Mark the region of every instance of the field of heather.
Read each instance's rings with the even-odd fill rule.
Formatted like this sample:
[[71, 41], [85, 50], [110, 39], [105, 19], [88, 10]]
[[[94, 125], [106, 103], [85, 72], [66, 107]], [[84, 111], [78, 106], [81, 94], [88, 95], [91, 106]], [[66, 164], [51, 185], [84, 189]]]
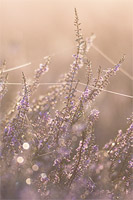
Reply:
[[132, 169], [133, 165], [132, 150], [133, 124], [133, 79], [132, 56], [132, 9], [133, 4], [132, 0], [12, 0], [0, 0], [0, 199], [5, 200], [15, 199], [21, 200], [131, 200], [132, 198]]

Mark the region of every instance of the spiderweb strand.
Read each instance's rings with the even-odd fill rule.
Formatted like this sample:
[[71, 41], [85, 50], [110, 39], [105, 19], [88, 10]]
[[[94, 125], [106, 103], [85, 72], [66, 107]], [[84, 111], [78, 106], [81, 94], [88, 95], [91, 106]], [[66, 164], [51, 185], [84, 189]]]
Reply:
[[[105, 54], [96, 46], [93, 44], [92, 43], [92, 47], [100, 54], [108, 61], [113, 65], [116, 65], [116, 63]], [[131, 80], [133, 80], [133, 77], [124, 70], [125, 69], [120, 68], [120, 71], [125, 75]]]
[[[117, 64], [111, 59], [97, 47], [97, 46], [93, 44], [91, 45], [99, 54], [100, 52], [100, 56], [101, 55], [109, 62], [113, 65]], [[2, 72], [8, 72], [19, 69], [25, 67], [32, 64], [31, 63], [31, 62], [24, 64], [16, 67], [5, 70]], [[121, 68], [120, 67], [120, 71], [125, 75], [131, 80], [133, 80], [133, 77], [123, 69]], [[52, 53], [50, 56], [53, 57], [61, 53], [71, 49], [75, 47], [73, 46], [70, 48], [68, 48], [63, 50], [56, 53]], [[45, 59], [49, 56], [44, 56], [46, 57], [43, 57], [43, 59]]]
[[22, 65], [11, 68], [3, 71], [4, 73], [7, 72], [13, 71], [27, 66], [31, 65], [31, 62], [27, 63], [26, 63]]
[[[55, 53], [50, 54], [50, 57], [54, 57], [61, 54], [62, 53], [67, 52], [65, 51], [71, 50], [75, 48], [75, 46], [71, 46], [70, 48], [63, 49], [62, 51], [58, 51]], [[49, 56], [45, 56], [45, 57], [42, 58], [45, 59]]]
[[[16, 70], [22, 68], [23, 68], [32, 64], [33, 63], [30, 62], [26, 63], [22, 65], [11, 68], [3, 71], [3, 73], [4, 73]], [[62, 53], [63, 52], [67, 51], [74, 48], [74, 46], [70, 47], [72, 48], [68, 48], [63, 50], [56, 53], [54, 53], [50, 54], [50, 58], [51, 57], [53, 57]], [[43, 59], [47, 59], [49, 56], [45, 56], [44, 58], [43, 56]]]
[[[111, 90], [101, 89], [102, 91], [117, 95], [129, 98], [133, 99], [133, 96], [125, 94], [112, 91]], [[49, 82], [51, 83], [46, 82], [44, 83], [39, 83], [40, 86], [47, 85], [57, 85], [66, 84], [66, 82], [62, 83], [60, 83], [54, 82], [56, 83]], [[4, 83], [7, 85], [11, 85], [18, 86], [23, 84], [21, 83]], [[92, 88], [99, 89], [99, 88], [89, 85], [88, 86]], [[87, 84], [79, 82], [80, 86], [81, 85], [87, 86], [85, 85]], [[76, 91], [82, 93], [82, 91], [78, 90]]]
[[[102, 91], [106, 92], [117, 95], [130, 98], [133, 99], [133, 96], [132, 96], [125, 94], [112, 91], [111, 90], [101, 89]], [[88, 85], [90, 87], [95, 89], [99, 89], [99, 88]], [[79, 84], [83, 85], [87, 85], [85, 84], [80, 82]], [[81, 93], [83, 92], [79, 90], [78, 90], [77, 91]]]
[[[96, 46], [93, 44], [92, 43], [92, 47], [101, 55], [108, 61], [113, 65], [115, 65], [115, 62], [111, 59], [105, 54]], [[22, 65], [11, 68], [3, 71], [4, 72], [8, 72], [16, 70], [27, 66], [31, 65], [31, 62], [27, 63], [26, 63]], [[124, 97], [133, 98], [133, 96], [128, 95], [112, 91], [103, 89], [101, 89], [102, 91], [107, 92], [113, 94], [119, 95]], [[120, 68], [121, 72], [127, 76], [130, 80], [133, 80], [133, 77], [124, 70], [125, 69]], [[65, 83], [54, 83], [50, 82], [52, 83], [41, 83], [38, 85], [54, 85], [67, 84]], [[8, 83], [10, 82], [4, 84], [9, 85], [15, 85], [13, 86], [17, 85], [15, 86], [19, 85], [22, 85], [22, 83]], [[60, 53], [65, 51], [69, 49], [64, 49], [63, 51], [51, 54], [51, 57], [53, 57]], [[79, 84], [84, 85], [86, 84], [79, 82]], [[81, 92], [83, 91], [77, 90], [77, 92]], [[45, 59], [49, 56], [45, 56], [44, 59]], [[89, 86], [89, 87], [93, 87], [94, 88], [93, 86]], [[75, 47], [70, 47], [73, 48]]]

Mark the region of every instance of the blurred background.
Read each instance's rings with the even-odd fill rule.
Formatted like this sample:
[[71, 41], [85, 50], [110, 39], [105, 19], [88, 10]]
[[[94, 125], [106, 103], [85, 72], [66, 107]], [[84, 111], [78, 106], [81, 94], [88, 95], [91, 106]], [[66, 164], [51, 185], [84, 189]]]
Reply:
[[[32, 63], [31, 65], [18, 70], [9, 72], [9, 82], [21, 82], [22, 80], [21, 72], [23, 71], [28, 79], [32, 79], [35, 69], [44, 61], [43, 57], [54, 53], [56, 55], [52, 59], [49, 72], [41, 79], [41, 82], [57, 82], [61, 74], [68, 71], [69, 67], [72, 62], [72, 54], [75, 52], [74, 11], [75, 6], [78, 12], [79, 18], [82, 25], [82, 32], [85, 38], [91, 35], [91, 33], [95, 33], [96, 37], [94, 44], [103, 52], [116, 63], [122, 58], [123, 54], [126, 54], [125, 61], [121, 67], [131, 75], [132, 75], [132, 14], [133, 0], [0, 0], [0, 62], [6, 59], [7, 65], [6, 64], [7, 69], [30, 62]], [[117, 133], [118, 129], [126, 130], [126, 119], [131, 114], [132, 106], [132, 100], [129, 98], [103, 92], [97, 99], [93, 106], [100, 110], [100, 117], [95, 130], [97, 138], [97, 143], [102, 147], [109, 139], [114, 138]], [[106, 89], [125, 94], [133, 95], [132, 84], [131, 80], [120, 71], [111, 79], [110, 84]], [[21, 89], [21, 86], [8, 86], [8, 91], [3, 100], [0, 112], [3, 117], [15, 101], [15, 97]], [[99, 64], [104, 69], [113, 66], [105, 58], [98, 53], [95, 49], [91, 48], [88, 57], [92, 62], [93, 68], [95, 75]], [[37, 95], [43, 95], [49, 86], [39, 86]], [[85, 71], [81, 71], [80, 78], [82, 82], [84, 81]]]

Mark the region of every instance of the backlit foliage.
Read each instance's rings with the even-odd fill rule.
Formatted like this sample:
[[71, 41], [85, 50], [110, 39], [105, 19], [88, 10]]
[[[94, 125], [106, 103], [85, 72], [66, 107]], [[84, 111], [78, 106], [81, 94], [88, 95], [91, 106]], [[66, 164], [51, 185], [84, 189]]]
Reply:
[[[102, 91], [108, 85], [110, 78], [116, 74], [120, 67], [124, 59], [123, 57], [115, 66], [104, 71], [99, 67], [96, 78], [93, 76], [92, 65], [88, 59], [87, 54], [93, 42], [95, 36], [91, 35], [89, 39], [84, 39], [82, 35], [78, 15], [75, 8], [75, 19], [74, 24], [76, 31], [76, 37], [77, 51], [73, 56], [73, 60], [69, 72], [62, 77], [59, 81], [60, 85], [55, 85], [50, 88], [46, 94], [33, 100], [30, 99], [39, 85], [39, 80], [41, 76], [47, 72], [51, 57], [47, 57], [44, 64], [41, 64], [35, 73], [32, 84], [28, 84], [25, 75], [21, 74], [23, 83], [22, 94], [18, 97], [14, 107], [1, 122], [0, 172], [1, 178], [1, 193], [2, 199], [9, 197], [7, 193], [18, 199], [20, 190], [27, 185], [36, 195], [36, 199], [58, 199], [62, 200], [91, 199], [126, 199], [131, 192], [132, 160], [131, 138], [133, 131], [133, 122], [132, 115], [129, 120], [129, 127], [125, 133], [120, 130], [116, 138], [105, 145], [104, 149], [99, 149], [95, 139], [95, 122], [98, 120], [100, 112], [94, 107], [94, 101]], [[83, 66], [86, 70], [86, 84], [82, 93], [79, 95], [78, 87], [80, 80], [77, 79], [77, 75]], [[6, 91], [7, 76], [3, 72], [3, 65], [0, 70], [0, 100], [3, 98]]]

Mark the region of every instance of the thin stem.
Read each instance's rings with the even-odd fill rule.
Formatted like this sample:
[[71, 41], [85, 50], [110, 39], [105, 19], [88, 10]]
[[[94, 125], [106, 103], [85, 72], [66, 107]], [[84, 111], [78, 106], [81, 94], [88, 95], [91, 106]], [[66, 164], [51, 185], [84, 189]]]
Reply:
[[40, 157], [51, 154], [55, 152], [55, 150], [51, 151], [53, 152], [44, 153], [46, 154], [36, 155], [39, 157]]

